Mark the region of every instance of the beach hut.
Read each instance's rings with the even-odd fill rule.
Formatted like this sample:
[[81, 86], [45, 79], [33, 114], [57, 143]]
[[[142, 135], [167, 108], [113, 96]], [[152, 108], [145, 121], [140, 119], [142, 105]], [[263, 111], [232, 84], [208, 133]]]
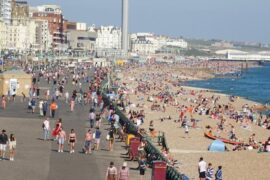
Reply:
[[215, 140], [209, 145], [208, 150], [212, 152], [224, 152], [225, 150], [225, 146], [224, 142], [223, 142], [219, 140]]
[[0, 74], [0, 95], [8, 95], [8, 91], [12, 96], [14, 94], [18, 96], [21, 96], [23, 92], [27, 97], [29, 93], [29, 88], [31, 87], [32, 83], [32, 77], [31, 75], [26, 73], [21, 70], [11, 70], [1, 73]]

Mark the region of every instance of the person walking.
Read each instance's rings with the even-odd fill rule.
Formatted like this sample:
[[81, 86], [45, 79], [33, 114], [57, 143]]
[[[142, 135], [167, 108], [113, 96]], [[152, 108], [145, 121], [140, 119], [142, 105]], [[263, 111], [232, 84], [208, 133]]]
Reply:
[[75, 99], [73, 98], [71, 98], [70, 103], [70, 111], [73, 112], [74, 111], [75, 103]]
[[43, 130], [43, 140], [45, 141], [50, 139], [50, 123], [48, 118], [46, 118], [43, 122], [43, 126], [42, 124]]
[[56, 111], [58, 107], [55, 101], [53, 100], [50, 106], [51, 113], [51, 117], [54, 118], [55, 116]]
[[44, 101], [42, 105], [43, 116], [46, 117], [48, 108], [48, 102], [46, 101]]
[[216, 171], [215, 178], [217, 180], [222, 180], [222, 166], [218, 166], [218, 170]]
[[119, 176], [118, 180], [129, 180], [129, 168], [127, 166], [127, 162], [124, 162], [122, 166], [119, 170]]
[[214, 168], [213, 168], [211, 163], [209, 163], [206, 171], [206, 180], [213, 180], [214, 174]]
[[91, 130], [90, 128], [86, 134], [85, 133], [85, 137], [84, 150], [85, 154], [91, 154], [91, 144], [93, 137], [92, 132], [91, 134]]
[[67, 90], [65, 93], [65, 101], [68, 105], [69, 99], [69, 92]]
[[200, 157], [198, 165], [199, 176], [200, 180], [205, 180], [206, 176], [206, 163], [203, 159], [203, 157]]
[[98, 95], [94, 96], [94, 107], [97, 107], [98, 103], [98, 100], [97, 96]]
[[59, 118], [55, 126], [55, 127], [52, 132], [52, 136], [55, 137], [55, 140], [57, 136], [60, 131], [60, 130], [62, 127], [62, 120], [63, 119]]
[[2, 100], [1, 101], [2, 107], [5, 111], [6, 107], [6, 99], [5, 95], [2, 95]]
[[55, 94], [56, 99], [58, 100], [60, 95], [59, 89], [56, 89]]
[[101, 116], [99, 112], [97, 115], [96, 113], [96, 127], [99, 127], [100, 129], [101, 123]]
[[143, 180], [144, 178], [146, 167], [146, 160], [144, 156], [142, 156], [141, 158], [140, 156], [139, 164], [140, 178], [140, 180]]
[[35, 112], [36, 102], [37, 101], [33, 98], [32, 97], [31, 102], [32, 114]]
[[109, 144], [109, 151], [113, 151], [114, 140], [115, 140], [113, 127], [111, 127], [109, 131], [107, 136], [110, 138], [108, 138]]
[[95, 112], [94, 114], [94, 109], [90, 109], [89, 118], [90, 124], [90, 128], [93, 128], [94, 126], [95, 121], [96, 117]]
[[39, 103], [40, 116], [44, 116], [43, 111], [43, 102], [44, 104], [43, 100], [40, 100]]
[[3, 129], [1, 134], [0, 135], [0, 160], [3, 160], [5, 157], [6, 147], [8, 140], [8, 136], [6, 134], [6, 130]]
[[114, 123], [113, 124], [116, 134], [118, 134], [119, 136], [120, 122], [120, 118], [118, 114], [114, 113], [113, 117]]
[[76, 134], [74, 130], [75, 129], [71, 129], [71, 131], [69, 135], [69, 141], [70, 149], [70, 153], [74, 153], [75, 151], [75, 144], [77, 140], [76, 138]]
[[64, 143], [66, 139], [66, 134], [64, 130], [63, 131], [63, 126], [60, 130], [60, 132], [58, 134], [58, 152], [63, 152], [64, 147]]
[[106, 173], [106, 177], [105, 180], [117, 180], [117, 168], [115, 167], [113, 162], [110, 162], [109, 168], [108, 166]]
[[16, 148], [16, 140], [14, 134], [10, 134], [10, 137], [8, 142], [9, 144], [9, 159], [10, 161], [14, 161], [15, 152]]
[[94, 134], [95, 134], [95, 148], [98, 152], [99, 148], [100, 142], [102, 132], [101, 134], [101, 132], [99, 128], [100, 127], [96, 127], [96, 130]]
[[187, 122], [184, 126], [185, 130], [185, 138], [189, 138], [189, 127]]

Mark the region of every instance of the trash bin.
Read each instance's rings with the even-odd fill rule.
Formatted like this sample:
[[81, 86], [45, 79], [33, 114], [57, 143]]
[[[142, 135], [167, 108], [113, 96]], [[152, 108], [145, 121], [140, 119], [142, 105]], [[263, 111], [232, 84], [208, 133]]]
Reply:
[[152, 173], [152, 180], [166, 180], [166, 174], [167, 166], [166, 162], [162, 161], [155, 161], [153, 162]]
[[132, 138], [130, 140], [130, 155], [131, 157], [129, 158], [133, 159], [137, 157], [138, 155], [138, 149], [140, 145], [140, 138], [136, 137]]

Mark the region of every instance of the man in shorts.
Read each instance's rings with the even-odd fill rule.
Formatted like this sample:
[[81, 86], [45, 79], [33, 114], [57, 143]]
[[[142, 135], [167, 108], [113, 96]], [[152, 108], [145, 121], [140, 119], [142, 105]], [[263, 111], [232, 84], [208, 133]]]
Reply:
[[64, 147], [64, 143], [66, 139], [66, 134], [64, 130], [62, 129], [64, 128], [61, 128], [58, 135], [58, 144], [59, 148], [58, 146], [58, 152], [63, 152]]
[[207, 164], [206, 163], [203, 159], [203, 157], [200, 157], [199, 163], [198, 164], [199, 178], [201, 180], [205, 180], [206, 176], [206, 168]]
[[84, 151], [85, 154], [91, 154], [91, 144], [93, 137], [93, 135], [90, 128], [87, 133], [85, 135]]
[[6, 148], [8, 140], [8, 136], [6, 135], [6, 131], [4, 130], [2, 130], [2, 133], [0, 135], [0, 160], [3, 160], [5, 157]]

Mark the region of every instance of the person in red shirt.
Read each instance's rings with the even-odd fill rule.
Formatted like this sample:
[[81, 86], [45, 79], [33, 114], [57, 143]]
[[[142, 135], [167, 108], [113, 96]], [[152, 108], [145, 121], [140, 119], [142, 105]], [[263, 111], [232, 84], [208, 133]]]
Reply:
[[55, 137], [57, 136], [60, 131], [60, 130], [62, 127], [62, 120], [60, 117], [57, 122], [53, 131], [52, 132], [52, 136]]

